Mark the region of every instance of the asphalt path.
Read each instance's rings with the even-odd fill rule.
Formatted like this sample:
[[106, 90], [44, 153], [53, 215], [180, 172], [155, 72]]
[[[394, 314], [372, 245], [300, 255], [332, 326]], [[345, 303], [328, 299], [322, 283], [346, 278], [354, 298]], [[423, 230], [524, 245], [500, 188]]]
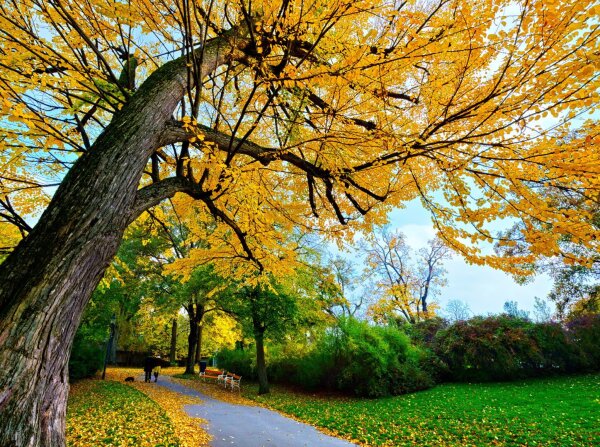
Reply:
[[310, 425], [298, 422], [266, 408], [255, 406], [237, 405], [217, 400], [197, 391], [171, 381], [168, 376], [162, 375], [156, 385], [163, 386], [181, 394], [200, 398], [204, 403], [185, 406], [185, 410], [191, 417], [198, 417], [208, 421], [208, 425], [203, 428], [212, 436], [211, 447], [346, 447], [357, 446], [348, 441], [330, 436], [320, 432]]

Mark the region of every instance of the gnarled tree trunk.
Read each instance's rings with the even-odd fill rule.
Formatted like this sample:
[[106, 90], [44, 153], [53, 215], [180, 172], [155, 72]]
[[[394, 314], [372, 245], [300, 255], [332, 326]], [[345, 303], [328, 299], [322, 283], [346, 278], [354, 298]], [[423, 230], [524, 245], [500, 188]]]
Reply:
[[[167, 188], [138, 190], [141, 175], [149, 157], [162, 143], [162, 132], [185, 91], [187, 85], [185, 60], [181, 59], [164, 65], [150, 76], [100, 135], [90, 150], [77, 161], [64, 179], [48, 207], [33, 230], [0, 266], [0, 422], [0, 447], [61, 447], [65, 445], [65, 414], [68, 389], [68, 360], [74, 336], [84, 309], [94, 289], [117, 250], [127, 225], [143, 210], [178, 191], [178, 182], [167, 183]], [[203, 56], [203, 73], [208, 74], [224, 62], [224, 47], [232, 44], [228, 38], [220, 38], [206, 43]]]
[[202, 358], [202, 353], [203, 329], [203, 322], [201, 321], [199, 322], [198, 331], [198, 337], [196, 351], [195, 362], [199, 364]]

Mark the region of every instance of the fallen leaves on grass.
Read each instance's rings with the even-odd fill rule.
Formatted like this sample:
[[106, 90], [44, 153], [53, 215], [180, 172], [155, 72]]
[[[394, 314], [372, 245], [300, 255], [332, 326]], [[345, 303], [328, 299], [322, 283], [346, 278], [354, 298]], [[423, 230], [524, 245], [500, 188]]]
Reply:
[[85, 380], [72, 386], [69, 400], [66, 432], [68, 446], [73, 447], [111, 446], [128, 447], [153, 447], [158, 445], [174, 447], [182, 446], [176, 436], [172, 424], [163, 410], [145, 395], [133, 388], [120, 383], [109, 381]]
[[[210, 437], [200, 425], [207, 422], [199, 418], [190, 417], [184, 410], [184, 406], [188, 405], [201, 403], [200, 399], [180, 394], [150, 382], [150, 384], [136, 379], [140, 376], [140, 369], [130, 368], [109, 368], [107, 371], [107, 378], [118, 381], [124, 381], [126, 377], [134, 377], [135, 381], [126, 383], [143, 393], [158, 404], [167, 414], [174, 426], [174, 430], [180, 441], [180, 447], [197, 447], [209, 445]], [[161, 375], [170, 375], [173, 373], [179, 372], [180, 368], [166, 368], [161, 371]]]
[[[108, 368], [106, 372], [106, 380], [85, 380], [72, 385], [69, 400], [69, 412], [67, 420], [67, 438], [69, 447], [117, 446], [122, 447], [153, 447], [157, 446], [176, 447], [199, 447], [208, 445], [210, 437], [200, 425], [206, 421], [188, 416], [183, 409], [185, 405], [201, 403], [199, 399], [182, 395], [152, 383], [146, 383], [139, 380], [140, 368]], [[135, 377], [135, 382], [124, 382], [125, 377]]]
[[175, 433], [180, 440], [180, 447], [197, 447], [209, 445], [210, 437], [200, 426], [201, 423], [207, 423], [203, 419], [190, 417], [184, 410], [185, 405], [197, 404], [201, 403], [201, 399], [183, 395], [152, 383], [135, 382], [130, 384], [148, 396], [165, 410], [174, 426]]
[[361, 445], [393, 447], [402, 445], [457, 446], [557, 446], [598, 446], [600, 418], [596, 401], [600, 395], [600, 375], [571, 376], [507, 383], [477, 384], [444, 384], [426, 391], [402, 396], [369, 400], [365, 399], [339, 399], [292, 392], [278, 388], [269, 395], [252, 397], [263, 404], [303, 421], [334, 432], [345, 438], [358, 440]]

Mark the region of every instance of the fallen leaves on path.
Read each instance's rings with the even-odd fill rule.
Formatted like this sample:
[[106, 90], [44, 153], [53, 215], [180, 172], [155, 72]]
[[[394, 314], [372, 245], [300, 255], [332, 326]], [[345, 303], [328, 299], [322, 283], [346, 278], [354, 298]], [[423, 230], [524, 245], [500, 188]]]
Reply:
[[218, 400], [234, 404], [252, 406], [257, 406], [256, 402], [253, 401], [244, 397], [237, 391], [232, 392], [226, 389], [222, 385], [217, 385], [214, 379], [206, 379], [206, 383], [200, 379], [197, 378], [193, 379], [182, 379], [174, 377], [172, 380], [182, 385], [196, 390]]
[[[268, 399], [266, 399], [256, 396], [256, 400], [250, 399], [237, 392], [232, 392], [222, 386], [217, 384], [215, 380], [209, 379], [204, 380], [197, 377], [190, 379], [174, 378], [172, 380], [182, 385], [196, 390], [218, 400], [233, 404], [267, 408], [280, 414], [283, 416], [305, 424], [314, 425], [290, 413], [283, 411], [275, 406], [270, 405]], [[316, 429], [327, 435], [348, 440], [349, 442], [358, 443], [354, 436], [344, 435], [335, 430], [320, 426], [315, 426]], [[368, 447], [369, 444], [362, 443], [361, 445]], [[252, 385], [251, 388], [256, 388]]]

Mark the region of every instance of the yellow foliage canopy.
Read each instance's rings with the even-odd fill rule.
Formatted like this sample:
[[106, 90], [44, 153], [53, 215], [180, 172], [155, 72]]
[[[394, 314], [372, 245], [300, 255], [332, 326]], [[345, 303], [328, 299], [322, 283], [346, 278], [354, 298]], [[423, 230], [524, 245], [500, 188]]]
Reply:
[[[336, 237], [347, 223], [351, 233], [384, 221], [388, 210], [418, 197], [429, 211], [442, 239], [469, 259], [514, 271], [516, 260], [481, 255], [477, 244], [496, 241], [488, 225], [498, 219], [521, 223], [522, 230], [502, 244], [525, 243], [530, 249], [518, 259], [520, 265], [541, 256], [561, 255], [585, 263], [558, 243], [563, 237], [597, 251], [599, 230], [593, 226], [590, 210], [599, 199], [600, 159], [598, 126], [599, 48], [598, 5], [593, 1], [484, 1], [448, 0], [378, 1], [366, 0], [254, 1], [248, 4], [209, 0], [163, 2], [90, 0], [86, 1], [8, 1], [0, 10], [0, 199], [10, 198], [14, 213], [0, 202], [0, 219], [15, 224], [15, 215], [30, 216], [46, 203], [43, 186], [59, 180], [78, 156], [85, 153], [117, 110], [126, 113], [129, 99], [143, 89], [145, 79], [171, 59], [186, 57], [188, 90], [176, 112], [178, 119], [164, 125], [164, 146], [151, 155], [140, 187], [163, 184], [176, 177], [189, 197], [178, 197], [174, 206], [201, 227], [216, 218], [219, 224], [209, 235], [210, 254], [198, 249], [192, 260], [206, 258], [253, 260], [261, 269], [274, 271], [293, 258], [298, 245], [288, 234], [321, 229]], [[209, 49], [216, 41], [221, 57], [216, 66], [206, 67]], [[558, 194], [581, 205], [575, 212], [552, 198]]]

